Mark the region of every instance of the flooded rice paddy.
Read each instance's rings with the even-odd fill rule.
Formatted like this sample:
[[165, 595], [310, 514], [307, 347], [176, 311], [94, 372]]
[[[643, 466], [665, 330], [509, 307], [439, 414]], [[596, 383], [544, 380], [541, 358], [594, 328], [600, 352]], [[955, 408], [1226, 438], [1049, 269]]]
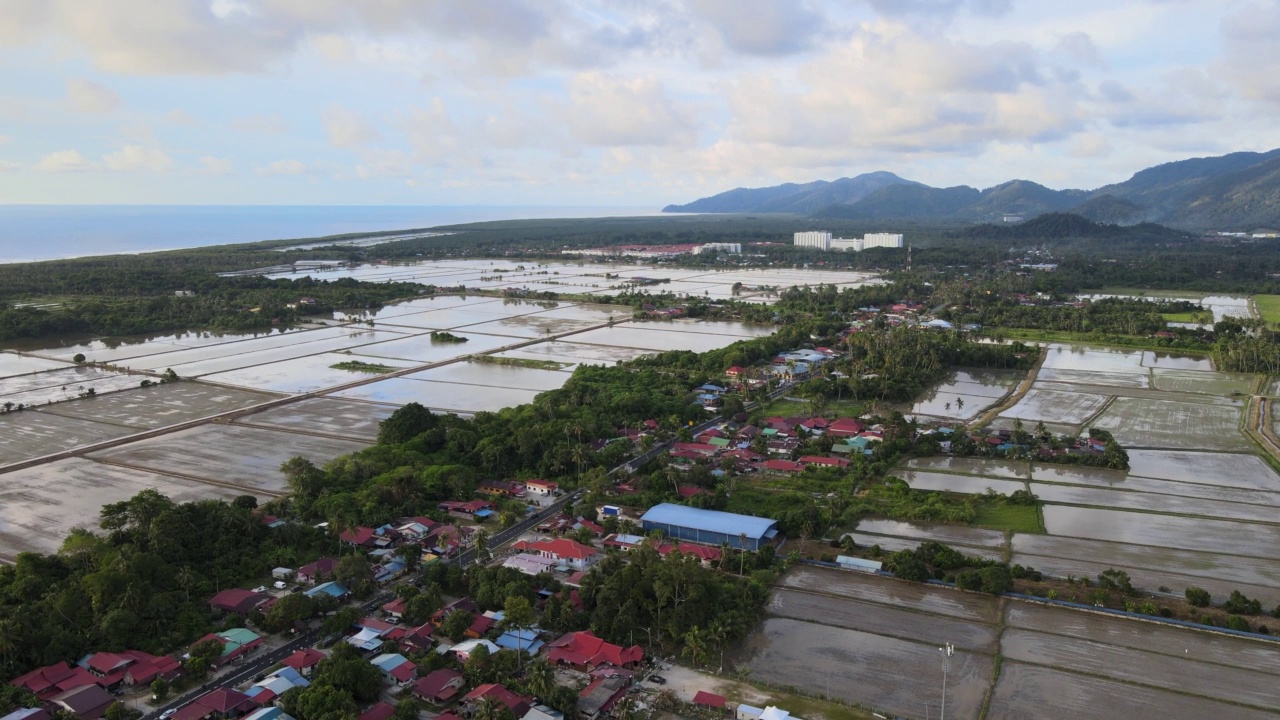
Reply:
[[888, 714], [912, 718], [937, 717], [941, 698], [941, 658], [937, 647], [948, 641], [956, 646], [947, 680], [947, 706], [954, 717], [978, 717], [984, 698], [991, 698], [986, 716], [1006, 719], [1112, 717], [1111, 709], [1124, 706], [1124, 717], [1182, 720], [1216, 717], [1264, 718], [1280, 708], [1274, 689], [1280, 670], [1280, 646], [1269, 642], [1213, 635], [1155, 623], [1145, 623], [1063, 608], [1012, 601], [847, 571], [802, 566], [785, 574], [771, 596], [768, 621], [742, 644], [733, 660], [756, 680], [795, 687], [813, 696], [826, 694]]
[[1009, 393], [1025, 376], [1021, 371], [963, 368], [954, 371], [925, 392], [912, 404], [901, 408], [903, 413], [945, 420], [966, 420], [971, 419]]

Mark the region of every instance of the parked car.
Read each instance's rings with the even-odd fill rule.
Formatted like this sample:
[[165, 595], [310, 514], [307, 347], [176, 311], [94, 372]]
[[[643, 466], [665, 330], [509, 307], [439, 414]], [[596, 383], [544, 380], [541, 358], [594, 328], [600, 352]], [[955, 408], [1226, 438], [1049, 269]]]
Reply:
[[172, 708], [163, 712], [160, 716], [161, 720], [166, 720], [175, 714], [177, 709], [176, 708]]
[[652, 675], [648, 677], [648, 681], [655, 684], [662, 685], [666, 684], [666, 680], [664, 677], [657, 675]]

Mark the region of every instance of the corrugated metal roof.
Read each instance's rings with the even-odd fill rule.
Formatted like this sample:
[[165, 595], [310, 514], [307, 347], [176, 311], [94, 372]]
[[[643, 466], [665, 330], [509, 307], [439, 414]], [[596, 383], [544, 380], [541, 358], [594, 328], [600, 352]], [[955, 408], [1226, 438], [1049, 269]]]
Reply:
[[719, 511], [701, 509], [668, 503], [663, 503], [650, 508], [640, 519], [648, 522], [687, 527], [734, 536], [745, 533], [747, 537], [758, 539], [765, 537], [767, 532], [776, 524], [775, 520]]

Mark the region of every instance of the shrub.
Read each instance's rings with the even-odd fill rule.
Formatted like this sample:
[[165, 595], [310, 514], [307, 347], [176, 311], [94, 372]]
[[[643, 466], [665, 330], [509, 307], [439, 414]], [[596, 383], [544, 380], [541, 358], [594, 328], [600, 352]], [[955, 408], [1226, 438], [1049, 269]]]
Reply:
[[1238, 615], [1254, 615], [1261, 614], [1262, 610], [1261, 602], [1255, 599], [1250, 599], [1237, 590], [1233, 590], [1228, 600], [1223, 605], [1227, 612]]
[[1185, 589], [1185, 597], [1188, 603], [1195, 607], [1207, 607], [1211, 601], [1211, 596], [1209, 592], [1196, 586], [1191, 586]]
[[1233, 614], [1228, 616], [1226, 626], [1229, 629], [1248, 632], [1251, 628], [1248, 622], [1238, 615]]

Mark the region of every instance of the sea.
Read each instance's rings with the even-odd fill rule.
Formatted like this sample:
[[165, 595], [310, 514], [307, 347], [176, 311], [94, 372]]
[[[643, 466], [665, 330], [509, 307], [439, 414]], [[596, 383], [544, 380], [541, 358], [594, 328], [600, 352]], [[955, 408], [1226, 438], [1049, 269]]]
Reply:
[[661, 214], [654, 207], [561, 206], [427, 206], [318, 205], [312, 206], [258, 205], [0, 205], [0, 264], [111, 254], [125, 254], [281, 239], [301, 239], [348, 233], [403, 230], [476, 222], [519, 219], [648, 216]]

